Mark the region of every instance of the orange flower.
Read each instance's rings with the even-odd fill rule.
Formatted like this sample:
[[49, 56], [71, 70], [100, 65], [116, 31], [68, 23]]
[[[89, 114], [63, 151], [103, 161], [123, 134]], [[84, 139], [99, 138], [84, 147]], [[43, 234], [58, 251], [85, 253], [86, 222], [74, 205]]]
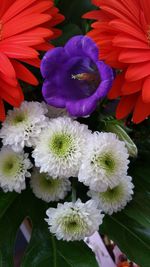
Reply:
[[100, 49], [100, 58], [106, 61], [106, 63], [113, 67], [123, 70], [121, 74], [118, 75], [109, 94], [109, 99], [114, 99], [118, 97], [121, 97], [116, 113], [116, 117], [119, 119], [126, 117], [133, 110], [133, 122], [138, 123], [142, 121], [150, 115], [150, 17], [149, 13], [150, 9], [150, 0], [93, 0], [93, 4], [100, 8], [100, 10], [92, 11], [84, 15], [84, 18], [96, 19], [97, 21], [92, 24], [93, 29], [87, 34], [94, 39]]
[[53, 27], [64, 19], [62, 15], [58, 13], [58, 9], [54, 5], [53, 0], [1, 0], [0, 9], [0, 120], [4, 120], [5, 114], [3, 100], [16, 107], [20, 105], [24, 98], [23, 93], [19, 85], [18, 80], [22, 80], [33, 85], [39, 84], [36, 78], [25, 66], [22, 62], [36, 67], [40, 67], [40, 62], [38, 50], [48, 50], [53, 46], [48, 43], [48, 40], [56, 38], [61, 32]]

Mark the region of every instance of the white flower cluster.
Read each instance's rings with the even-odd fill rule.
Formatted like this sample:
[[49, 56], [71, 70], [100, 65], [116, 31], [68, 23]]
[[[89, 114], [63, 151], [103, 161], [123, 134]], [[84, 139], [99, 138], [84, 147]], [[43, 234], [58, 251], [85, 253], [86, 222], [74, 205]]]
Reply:
[[133, 190], [134, 186], [132, 182], [132, 178], [127, 176], [128, 165], [129, 161], [128, 159], [129, 155], [124, 142], [120, 141], [115, 134], [111, 133], [103, 133], [95, 132], [90, 136], [88, 140], [87, 145], [84, 149], [83, 154], [84, 154], [83, 158], [79, 172], [78, 179], [90, 188], [88, 195], [94, 199], [98, 204], [99, 208], [110, 215], [114, 212], [119, 211], [125, 207], [128, 202], [132, 199]]
[[[132, 199], [133, 187], [132, 178], [127, 175], [129, 160], [129, 156], [124, 142], [120, 141], [115, 134], [111, 133], [96, 132], [92, 133], [87, 126], [72, 119], [61, 110], [57, 114], [56, 110], [47, 109], [46, 104], [42, 103], [24, 101], [20, 107], [8, 112], [6, 120], [3, 124], [0, 132], [0, 136], [4, 145], [0, 153], [0, 186], [5, 192], [14, 190], [18, 192], [26, 188], [25, 178], [31, 176], [30, 181], [30, 185], [35, 196], [47, 202], [63, 200], [71, 189], [70, 177], [75, 177], [90, 188], [88, 194], [92, 199], [83, 204], [80, 199], [73, 202], [66, 202], [63, 204], [58, 204], [57, 208], [49, 208], [47, 211], [49, 230], [59, 239], [70, 241], [83, 239], [97, 231], [104, 218], [102, 212], [110, 214], [119, 211], [125, 207], [128, 202]], [[32, 160], [35, 166], [31, 175], [28, 171], [32, 166], [27, 154], [24, 151], [28, 147], [32, 147]]]

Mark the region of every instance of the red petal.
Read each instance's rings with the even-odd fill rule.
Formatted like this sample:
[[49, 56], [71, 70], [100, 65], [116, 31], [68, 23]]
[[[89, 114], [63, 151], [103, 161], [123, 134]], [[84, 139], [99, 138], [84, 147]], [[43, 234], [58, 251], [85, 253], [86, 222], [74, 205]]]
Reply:
[[82, 18], [89, 19], [100, 20], [101, 18], [101, 11], [99, 10], [94, 10], [89, 12], [88, 12], [82, 16]]
[[141, 90], [142, 88], [142, 86], [143, 80], [138, 80], [140, 81], [130, 82], [125, 82], [122, 87], [121, 90], [122, 94], [125, 95], [129, 95], [137, 92]]
[[3, 30], [3, 38], [7, 38], [11, 36], [15, 35], [22, 32], [33, 28], [47, 21], [51, 18], [49, 15], [45, 14], [32, 14], [25, 17], [18, 18], [16, 17], [9, 21], [5, 24], [4, 23]]
[[5, 22], [9, 20], [15, 16], [30, 5], [31, 4], [37, 0], [22, 0], [24, 1], [20, 0], [16, 1], [12, 0], [15, 2], [12, 5], [11, 3], [8, 9], [5, 13], [2, 18], [3, 22]]
[[0, 52], [0, 70], [2, 73], [10, 78], [15, 78], [16, 76], [15, 71], [9, 59], [8, 58], [5, 54]]
[[122, 51], [120, 53], [119, 57], [119, 61], [126, 63], [136, 63], [141, 62], [150, 61], [150, 52], [149, 50], [133, 49], [122, 49]]
[[13, 87], [16, 87], [18, 83], [16, 76], [15, 78], [11, 78], [7, 76], [0, 72], [0, 81], [2, 78], [2, 80]]
[[143, 85], [142, 92], [142, 96], [143, 102], [148, 103], [149, 103], [150, 106], [150, 76], [146, 78]]
[[[46, 1], [40, 0], [42, 1], [38, 1], [40, 3], [37, 3], [37, 1], [24, 10], [21, 12], [16, 16], [15, 15], [16, 19], [20, 19], [22, 17], [28, 16], [32, 14], [39, 14], [39, 16], [46, 11], [50, 10], [51, 6], [52, 6], [52, 2], [48, 1]], [[51, 12], [47, 12], [48, 15], [49, 13], [50, 18], [48, 19], [52, 19], [52, 15]]]
[[133, 94], [129, 96], [126, 96], [122, 97], [117, 107], [116, 114], [116, 118], [118, 119], [122, 119], [128, 115], [133, 109], [135, 105], [137, 100], [138, 94]]
[[114, 7], [115, 6], [109, 7], [105, 5], [103, 7], [103, 5], [101, 6], [102, 10], [104, 10], [110, 13], [111, 14], [112, 14], [118, 18], [130, 24], [131, 20], [133, 20], [135, 24], [136, 21], [137, 22], [136, 18], [129, 12], [127, 11], [129, 10], [125, 9], [120, 10], [119, 6], [117, 11]]
[[124, 74], [119, 74], [121, 75], [118, 75], [114, 81], [111, 89], [108, 94], [108, 98], [110, 99], [114, 99], [121, 95], [121, 88], [124, 81]]
[[149, 12], [150, 8], [150, 4], [149, 0], [139, 0], [139, 1], [144, 12], [145, 17], [147, 21], [147, 24], [150, 24], [150, 16]]
[[33, 85], [38, 85], [38, 81], [34, 75], [24, 66], [20, 63], [14, 60], [12, 60], [13, 65], [16, 72], [17, 78], [26, 82]]
[[1, 98], [2, 98], [7, 102], [11, 104], [12, 106], [16, 106], [16, 107], [20, 105], [24, 98], [22, 91], [19, 85], [17, 87], [13, 87], [7, 84], [1, 80], [0, 81], [0, 94]]
[[47, 51], [55, 47], [51, 44], [49, 43], [44, 42], [46, 43], [38, 44], [40, 45], [35, 45], [34, 47], [36, 50]]
[[40, 64], [41, 62], [39, 58], [34, 59], [36, 58], [30, 59], [22, 59], [20, 58], [19, 60], [28, 64], [34, 66], [38, 68], [40, 68]]
[[148, 44], [146, 39], [145, 42], [138, 40], [137, 39], [133, 37], [128, 35], [118, 34], [112, 41], [112, 43], [116, 46], [128, 48], [132, 48], [145, 49], [149, 50], [149, 47]]
[[150, 61], [148, 62], [133, 64], [129, 65], [129, 66], [126, 73], [125, 78], [129, 81], [134, 81], [139, 80], [145, 77], [150, 75]]
[[19, 45], [13, 44], [6, 44], [8, 45], [4, 44], [4, 46], [2, 41], [1, 40], [0, 47], [1, 52], [6, 53], [4, 54], [11, 58], [35, 58], [40, 54], [37, 51], [32, 48], [23, 46], [23, 47]]
[[96, 5], [96, 6], [100, 7], [100, 1], [98, 0], [92, 0], [92, 4]]
[[24, 47], [30, 46], [37, 45], [44, 42], [44, 39], [40, 38], [37, 36], [29, 36], [31, 35], [25, 36], [21, 36], [17, 35], [19, 36], [13, 36], [4, 40], [3, 43], [3, 45], [6, 44], [6, 47], [8, 43], [11, 43], [11, 45], [15, 45], [26, 46]]
[[0, 121], [4, 121], [5, 119], [5, 110], [3, 102], [1, 98], [0, 99]]
[[145, 119], [150, 115], [150, 104], [148, 103], [144, 103], [142, 99], [142, 95], [140, 95], [138, 99], [134, 110], [133, 117], [133, 122], [135, 123], [139, 123], [143, 121]]
[[138, 17], [138, 11], [137, 4], [133, 3], [133, 1], [130, 1], [130, 6], [128, 1], [122, 1], [106, 0], [108, 1], [104, 0], [100, 0], [99, 4], [102, 9], [104, 8], [102, 7], [106, 5], [107, 2], [107, 6], [111, 7], [115, 10], [117, 9], [119, 11], [123, 13], [127, 16], [131, 17], [131, 19], [135, 17]]
[[11, 0], [7, 1], [1, 1], [0, 8], [0, 17], [2, 17], [2, 16], [10, 6], [12, 3], [13, 5], [14, 0]]
[[[135, 27], [137, 26], [131, 23], [129, 24], [124, 22], [119, 19], [115, 19], [117, 20], [113, 20], [108, 24], [112, 27], [117, 30], [121, 32], [124, 32], [130, 35], [135, 37], [136, 38], [145, 42], [146, 36], [145, 38], [145, 34], [139, 29], [141, 28]], [[133, 25], [130, 25], [131, 24]]]

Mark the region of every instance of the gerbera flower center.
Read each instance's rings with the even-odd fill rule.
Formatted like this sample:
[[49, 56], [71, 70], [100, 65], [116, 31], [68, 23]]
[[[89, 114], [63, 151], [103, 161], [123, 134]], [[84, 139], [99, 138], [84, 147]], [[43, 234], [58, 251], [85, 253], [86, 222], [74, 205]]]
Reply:
[[61, 133], [57, 133], [59, 134], [55, 134], [50, 141], [50, 149], [53, 151], [54, 155], [61, 157], [64, 157], [68, 155], [68, 153], [71, 153], [72, 149], [72, 142], [73, 144], [72, 138], [69, 134]]

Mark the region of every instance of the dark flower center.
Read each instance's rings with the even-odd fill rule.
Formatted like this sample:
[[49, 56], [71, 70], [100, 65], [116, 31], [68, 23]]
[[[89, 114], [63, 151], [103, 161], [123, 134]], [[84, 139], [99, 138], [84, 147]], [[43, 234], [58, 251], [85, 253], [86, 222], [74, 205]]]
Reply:
[[82, 80], [89, 82], [94, 81], [97, 79], [97, 75], [94, 73], [79, 73], [81, 74], [72, 75], [72, 77], [73, 79]]
[[70, 80], [69, 85], [70, 83], [70, 88], [74, 88], [74, 97], [80, 98], [79, 99], [88, 97], [92, 95], [97, 89], [101, 81], [101, 79], [99, 71], [96, 65], [91, 59], [87, 57], [82, 57], [84, 58], [77, 59], [73, 66], [72, 67], [69, 71]]

